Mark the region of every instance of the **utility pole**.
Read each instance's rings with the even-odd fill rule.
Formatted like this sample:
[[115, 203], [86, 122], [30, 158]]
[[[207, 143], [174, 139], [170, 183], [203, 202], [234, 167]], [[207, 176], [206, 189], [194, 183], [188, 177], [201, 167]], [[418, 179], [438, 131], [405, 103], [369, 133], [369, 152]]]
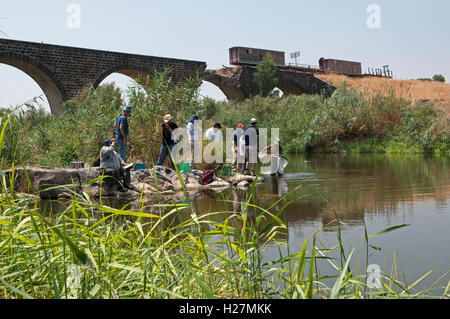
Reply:
[[300, 57], [301, 52], [300, 51], [296, 51], [298, 52], [291, 53], [290, 57], [292, 58], [290, 59], [295, 59], [295, 66], [298, 66], [297, 62], [297, 58]]

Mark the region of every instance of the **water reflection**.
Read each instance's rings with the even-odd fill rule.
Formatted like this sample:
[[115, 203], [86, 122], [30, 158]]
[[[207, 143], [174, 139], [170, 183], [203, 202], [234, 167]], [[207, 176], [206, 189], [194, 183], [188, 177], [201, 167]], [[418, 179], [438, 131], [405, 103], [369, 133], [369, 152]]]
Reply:
[[[286, 175], [280, 176], [265, 176], [265, 183], [256, 186], [252, 199], [252, 203], [263, 208], [267, 208], [284, 196], [289, 195], [279, 202], [274, 209], [280, 208], [288, 202], [293, 201], [285, 210], [282, 217], [289, 223], [300, 223], [304, 221], [319, 221], [325, 226], [335, 219], [335, 215], [350, 224], [359, 224], [366, 215], [385, 217], [406, 209], [417, 208], [416, 202], [433, 202], [435, 211], [449, 213], [450, 167], [448, 157], [440, 157], [372, 155], [290, 155]], [[219, 193], [208, 190], [188, 193], [192, 208], [198, 215], [210, 212], [243, 212], [248, 194], [248, 189], [231, 188]], [[161, 203], [174, 203], [187, 202], [183, 193], [174, 196], [145, 198], [146, 211], [153, 214], [156, 210], [150, 205]], [[104, 203], [121, 209], [127, 202], [130, 210], [139, 208], [142, 203], [119, 200], [105, 199]], [[49, 209], [60, 211], [67, 208], [67, 203], [53, 203]], [[288, 192], [302, 184], [302, 188], [292, 193]], [[254, 215], [254, 208], [249, 206], [249, 213]], [[49, 204], [45, 201], [40, 206]]]

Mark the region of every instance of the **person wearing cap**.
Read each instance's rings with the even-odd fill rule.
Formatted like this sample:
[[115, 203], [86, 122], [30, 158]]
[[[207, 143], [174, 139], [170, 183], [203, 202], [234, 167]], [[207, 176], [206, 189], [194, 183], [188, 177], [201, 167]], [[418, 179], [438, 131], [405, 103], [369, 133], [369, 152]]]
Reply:
[[205, 133], [205, 138], [211, 141], [216, 142], [221, 141], [221, 132], [220, 130], [222, 127], [220, 123], [215, 123], [213, 127], [208, 129]]
[[126, 166], [126, 162], [116, 153], [115, 148], [115, 139], [105, 139], [104, 144], [100, 152], [100, 168], [104, 170], [105, 169], [109, 169], [119, 173], [119, 177], [123, 180], [123, 184], [125, 188], [129, 188], [130, 184], [130, 175], [129, 168], [125, 170], [123, 166]]
[[199, 118], [197, 115], [193, 115], [190, 119], [187, 125], [187, 130], [189, 135], [190, 153], [190, 169], [194, 169], [196, 168], [195, 161], [195, 144], [198, 143], [199, 138], [198, 137], [197, 131], [195, 129], [195, 125]]
[[175, 169], [175, 167], [172, 159], [175, 155], [174, 154], [170, 155], [174, 146], [176, 145], [177, 141], [177, 137], [174, 131], [179, 127], [172, 121], [172, 117], [169, 113], [163, 117], [164, 122], [160, 128], [160, 133], [162, 137], [162, 142], [159, 157], [156, 166], [162, 166], [167, 156], [169, 156], [170, 160], [171, 169]]
[[119, 147], [119, 152], [120, 156], [124, 162], [127, 162], [127, 152], [128, 138], [129, 132], [128, 117], [130, 117], [132, 109], [131, 106], [125, 106], [123, 109], [123, 114], [120, 115], [116, 121], [115, 126], [115, 137]]
[[257, 121], [254, 117], [250, 121], [250, 126], [244, 130], [245, 144], [245, 170], [243, 174], [256, 176], [256, 165], [258, 160], [257, 156], [258, 154], [257, 150], [257, 146], [259, 141], [259, 131], [256, 127]]
[[239, 123], [235, 131], [233, 132], [232, 137], [233, 142], [232, 145], [232, 151], [233, 157], [232, 166], [232, 170], [236, 172], [240, 171], [240, 167], [242, 167], [244, 162], [244, 158], [240, 155], [241, 153], [239, 152], [241, 141], [241, 137], [243, 134], [245, 126], [241, 123]]
[[115, 139], [105, 139], [104, 144], [100, 152], [100, 167], [103, 169], [108, 169], [119, 170], [121, 166], [125, 166], [126, 164], [120, 156], [116, 153], [115, 148]]

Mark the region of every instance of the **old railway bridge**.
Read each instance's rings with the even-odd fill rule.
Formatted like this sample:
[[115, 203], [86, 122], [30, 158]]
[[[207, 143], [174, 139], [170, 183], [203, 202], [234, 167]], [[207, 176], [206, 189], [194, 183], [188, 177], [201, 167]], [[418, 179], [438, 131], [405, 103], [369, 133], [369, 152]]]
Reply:
[[[258, 88], [254, 81], [255, 66], [243, 65], [217, 70], [206, 70], [207, 64], [203, 62], [105, 51], [4, 39], [0, 39], [0, 62], [20, 69], [34, 79], [44, 92], [48, 100], [53, 114], [59, 114], [65, 101], [76, 97], [79, 92], [86, 87], [91, 85], [95, 88], [108, 76], [113, 73], [120, 73], [132, 77], [151, 74], [156, 70], [161, 71], [168, 67], [171, 71], [171, 76], [175, 83], [182, 81], [187, 78], [199, 74], [204, 81], [208, 81], [218, 86], [229, 100], [242, 100], [258, 94]], [[278, 68], [277, 75], [279, 88], [286, 94], [318, 94], [324, 91], [330, 94], [335, 88], [329, 84], [318, 79], [312, 74]]]

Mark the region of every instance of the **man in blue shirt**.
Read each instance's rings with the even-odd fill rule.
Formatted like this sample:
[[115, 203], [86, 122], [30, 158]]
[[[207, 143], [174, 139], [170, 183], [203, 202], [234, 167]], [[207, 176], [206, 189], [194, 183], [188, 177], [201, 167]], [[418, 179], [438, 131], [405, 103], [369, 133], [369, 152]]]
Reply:
[[126, 155], [128, 142], [129, 128], [128, 121], [126, 120], [130, 117], [132, 108], [129, 106], [125, 106], [123, 109], [123, 114], [119, 116], [115, 124], [115, 137], [119, 147], [119, 152], [120, 156], [125, 163], [127, 162], [127, 157]]

